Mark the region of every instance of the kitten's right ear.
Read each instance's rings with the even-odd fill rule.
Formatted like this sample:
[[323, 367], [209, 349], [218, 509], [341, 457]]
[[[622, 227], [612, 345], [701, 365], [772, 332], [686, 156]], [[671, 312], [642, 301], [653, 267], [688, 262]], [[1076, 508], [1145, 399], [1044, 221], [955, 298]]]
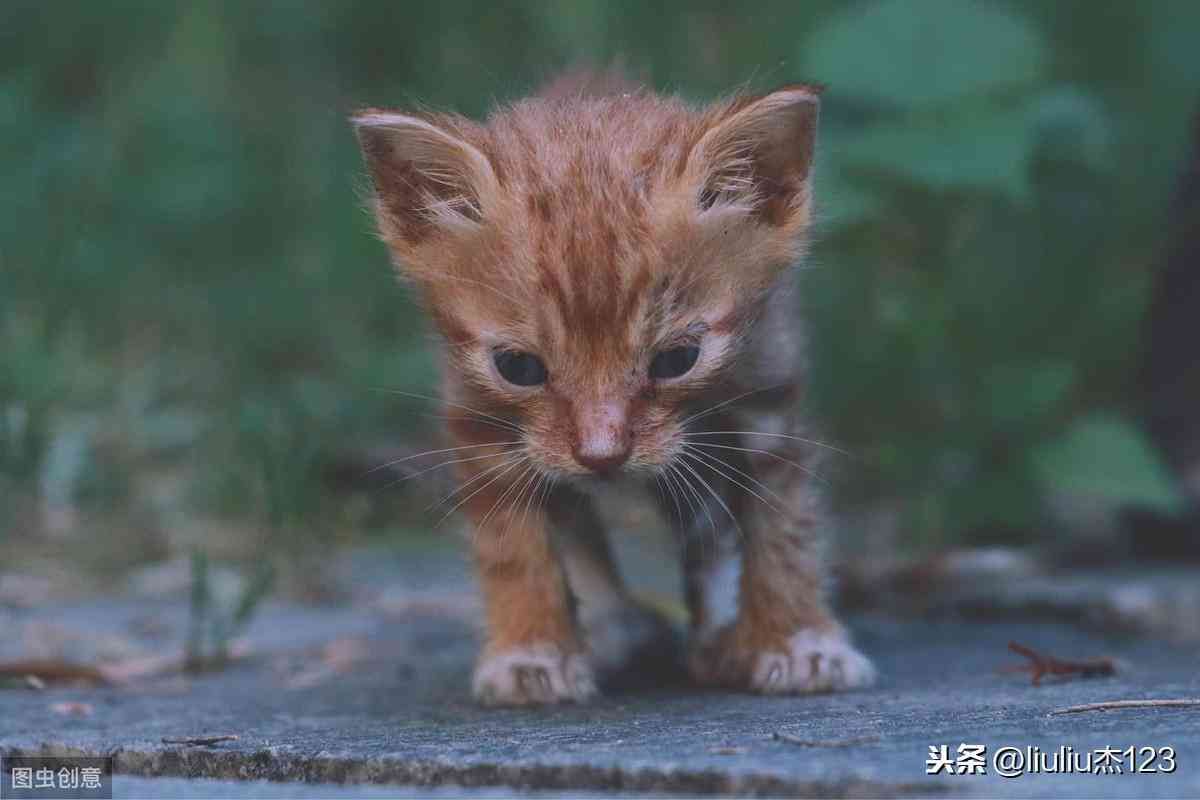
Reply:
[[386, 242], [404, 255], [441, 233], [464, 234], [479, 227], [496, 186], [496, 175], [486, 154], [470, 139], [481, 140], [480, 128], [466, 119], [449, 115], [415, 115], [367, 108], [351, 117], [376, 190], [375, 209], [381, 234]]
[[751, 207], [756, 218], [772, 226], [795, 230], [808, 223], [810, 193], [810, 177], [816, 135], [820, 87], [795, 83], [760, 97], [744, 96], [717, 106], [710, 111], [709, 127], [694, 147], [689, 157], [689, 167], [698, 175], [696, 189], [700, 208], [708, 208], [720, 202]]

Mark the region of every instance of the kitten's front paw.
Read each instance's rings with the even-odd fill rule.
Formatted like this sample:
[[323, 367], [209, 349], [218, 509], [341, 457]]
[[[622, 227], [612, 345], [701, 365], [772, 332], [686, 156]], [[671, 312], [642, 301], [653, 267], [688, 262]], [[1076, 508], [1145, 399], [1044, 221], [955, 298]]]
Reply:
[[836, 691], [870, 686], [875, 681], [875, 669], [869, 660], [855, 648], [842, 631], [801, 630], [786, 640], [770, 646], [747, 647], [733, 626], [720, 633], [715, 640], [695, 653], [691, 663], [693, 674], [701, 683], [729, 686], [739, 686], [762, 694], [788, 694]]
[[854, 647], [844, 633], [801, 630], [788, 639], [786, 649], [780, 652], [760, 652], [756, 658], [749, 681], [749, 688], [754, 691], [769, 694], [806, 693], [842, 690], [870, 686], [875, 680], [875, 670], [870, 661]]
[[577, 653], [564, 653], [558, 646], [548, 643], [538, 643], [525, 647], [515, 648], [485, 655], [476, 668], [473, 680], [473, 693], [480, 702], [489, 706], [508, 706], [539, 705], [566, 702], [583, 702], [595, 695], [596, 688], [592, 670], [584, 655]]

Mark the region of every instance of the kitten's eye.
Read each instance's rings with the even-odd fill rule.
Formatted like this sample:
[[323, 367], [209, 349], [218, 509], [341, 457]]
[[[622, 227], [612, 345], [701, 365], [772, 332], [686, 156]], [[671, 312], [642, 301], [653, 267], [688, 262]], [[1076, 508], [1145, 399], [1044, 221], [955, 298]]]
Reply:
[[523, 352], [510, 350], [498, 349], [493, 354], [494, 363], [498, 371], [505, 380], [517, 386], [533, 386], [543, 384], [547, 377], [547, 372], [544, 364], [537, 356]]
[[649, 370], [650, 377], [656, 379], [667, 379], [682, 376], [692, 369], [698, 358], [701, 349], [695, 344], [673, 348], [659, 352], [652, 361]]

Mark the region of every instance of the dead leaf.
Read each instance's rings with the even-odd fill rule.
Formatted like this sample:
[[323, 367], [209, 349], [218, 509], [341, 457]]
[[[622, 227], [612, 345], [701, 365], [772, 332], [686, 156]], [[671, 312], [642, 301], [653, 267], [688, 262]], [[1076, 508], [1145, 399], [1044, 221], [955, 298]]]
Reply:
[[9, 677], [28, 681], [30, 676], [44, 685], [53, 683], [66, 684], [105, 684], [109, 682], [100, 670], [88, 665], [83, 665], [55, 659], [27, 659], [0, 663], [0, 677]]
[[57, 702], [50, 705], [50, 709], [53, 713], [65, 716], [80, 717], [90, 717], [94, 711], [93, 707], [90, 703], [67, 701], [65, 702]]
[[309, 688], [324, 682], [338, 675], [348, 672], [358, 663], [366, 659], [370, 652], [368, 640], [356, 637], [342, 637], [326, 643], [318, 653], [316, 661], [303, 667], [297, 672], [287, 677], [284, 682], [286, 687], [293, 689]]

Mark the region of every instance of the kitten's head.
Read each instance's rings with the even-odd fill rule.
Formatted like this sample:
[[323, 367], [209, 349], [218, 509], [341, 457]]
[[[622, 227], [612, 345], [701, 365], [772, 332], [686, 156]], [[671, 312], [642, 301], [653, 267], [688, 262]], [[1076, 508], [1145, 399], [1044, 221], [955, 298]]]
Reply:
[[559, 475], [660, 468], [681, 448], [682, 421], [726, 382], [767, 293], [804, 247], [810, 214], [810, 178], [818, 103], [816, 89], [794, 85], [764, 96], [740, 96], [704, 110], [692, 110], [678, 100], [640, 92], [610, 97], [534, 98], [497, 112], [483, 126], [453, 115], [365, 110], [354, 118], [375, 188], [375, 209], [380, 231], [403, 275], [416, 284], [448, 345], [448, 384], [454, 401], [518, 425], [528, 454], [543, 471]]

